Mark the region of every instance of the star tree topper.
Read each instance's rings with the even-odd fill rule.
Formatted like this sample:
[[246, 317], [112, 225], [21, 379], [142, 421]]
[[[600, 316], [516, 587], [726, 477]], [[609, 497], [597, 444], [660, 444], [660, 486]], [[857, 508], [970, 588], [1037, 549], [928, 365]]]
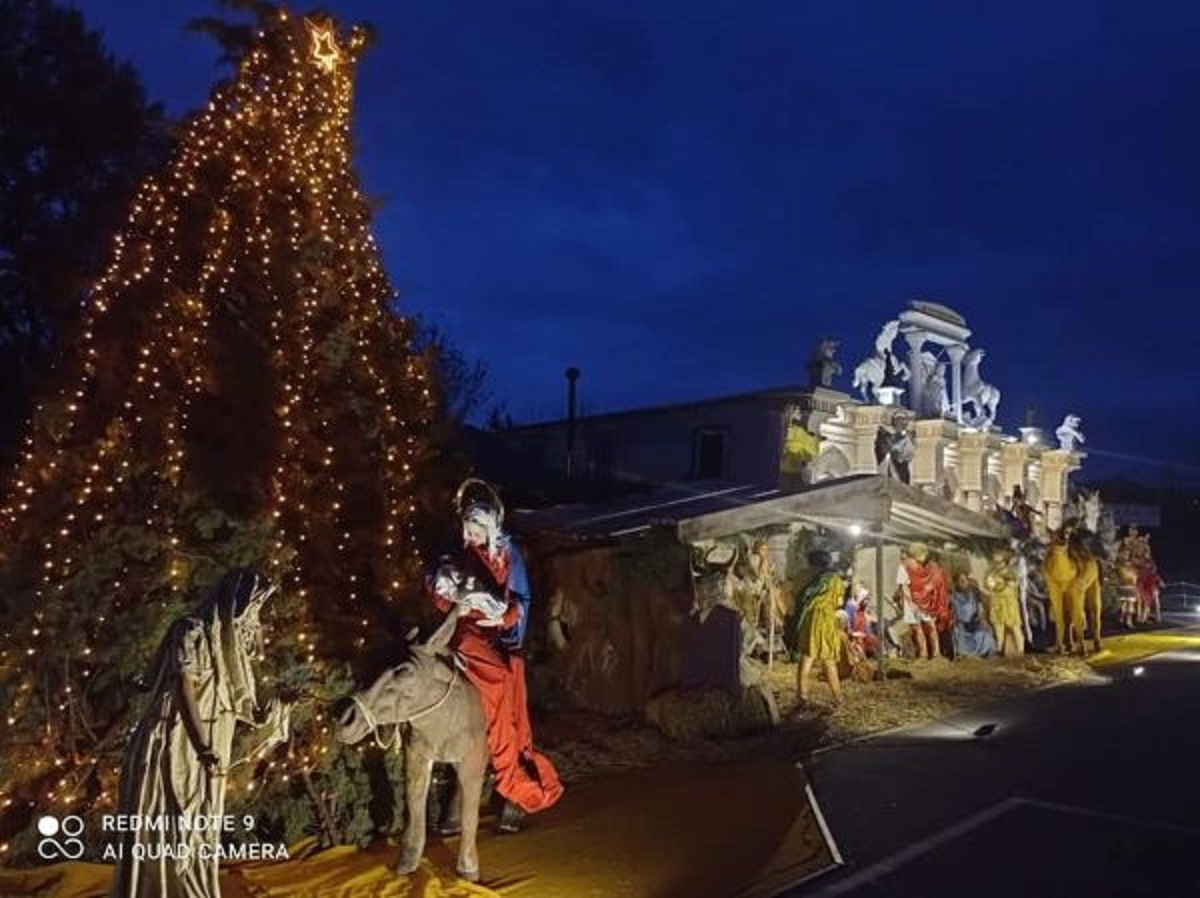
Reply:
[[328, 24], [320, 25], [311, 21], [306, 21], [312, 40], [311, 53], [316, 64], [327, 72], [332, 72], [340, 61], [341, 54], [336, 42], [333, 26]]

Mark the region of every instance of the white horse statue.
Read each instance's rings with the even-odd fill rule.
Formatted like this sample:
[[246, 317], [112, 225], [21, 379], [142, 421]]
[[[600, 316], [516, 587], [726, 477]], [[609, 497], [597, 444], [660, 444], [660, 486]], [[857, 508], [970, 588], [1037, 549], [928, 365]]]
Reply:
[[900, 379], [907, 381], [911, 375], [908, 366], [891, 352], [892, 345], [899, 331], [900, 321], [895, 319], [884, 325], [875, 341], [875, 355], [867, 358], [857, 365], [854, 371], [852, 387], [860, 390], [864, 402], [870, 403], [878, 400], [878, 391], [885, 381], [887, 373], [887, 360], [889, 355]]
[[[967, 352], [963, 360], [962, 391], [962, 405], [965, 424], [983, 430], [988, 430], [995, 421], [1001, 394], [998, 388], [982, 379], [979, 373], [980, 364], [986, 353], [982, 348], [974, 348]], [[972, 413], [968, 416], [965, 409], [969, 403], [972, 407]]]

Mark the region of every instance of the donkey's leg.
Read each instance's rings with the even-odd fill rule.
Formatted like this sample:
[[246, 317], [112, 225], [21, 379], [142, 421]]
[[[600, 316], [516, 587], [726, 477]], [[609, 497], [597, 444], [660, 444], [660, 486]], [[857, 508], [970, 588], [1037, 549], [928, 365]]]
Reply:
[[444, 835], [458, 835], [461, 831], [462, 809], [462, 787], [458, 772], [459, 766], [455, 763], [454, 767], [455, 773], [452, 785], [452, 796], [445, 809], [442, 813], [442, 818], [439, 831]]
[[457, 866], [458, 875], [468, 881], [477, 882], [479, 878], [479, 863], [477, 849], [477, 837], [481, 799], [487, 759], [486, 752], [476, 752], [474, 757], [469, 752], [465, 760], [455, 765], [458, 783], [458, 798], [461, 810], [461, 836]]
[[432, 760], [410, 743], [406, 748], [406, 799], [408, 819], [402, 842], [402, 850], [393, 868], [394, 872], [402, 875], [411, 873], [417, 869], [424, 851], [426, 835], [426, 805], [432, 770]]

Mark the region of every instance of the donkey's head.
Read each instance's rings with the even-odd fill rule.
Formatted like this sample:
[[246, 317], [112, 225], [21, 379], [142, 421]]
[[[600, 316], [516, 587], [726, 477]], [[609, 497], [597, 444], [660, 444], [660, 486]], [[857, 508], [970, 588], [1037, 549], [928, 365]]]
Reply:
[[417, 644], [415, 627], [408, 635], [409, 654], [405, 660], [386, 669], [371, 686], [351, 696], [351, 702], [338, 719], [334, 734], [340, 743], [356, 744], [380, 727], [397, 725], [434, 706], [445, 693], [455, 662], [447, 647], [456, 623], [456, 616], [451, 614], [426, 642]]

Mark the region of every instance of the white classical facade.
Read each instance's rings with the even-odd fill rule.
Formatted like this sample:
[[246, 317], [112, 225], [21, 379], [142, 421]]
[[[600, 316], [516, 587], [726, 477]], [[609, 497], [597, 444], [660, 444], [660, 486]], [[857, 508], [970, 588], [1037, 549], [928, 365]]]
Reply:
[[[811, 465], [808, 479], [813, 482], [846, 475], [879, 473], [878, 431], [891, 429], [898, 414], [910, 414], [915, 450], [909, 472], [910, 484], [976, 511], [986, 512], [1010, 504], [1015, 488], [1019, 486], [1027, 502], [1041, 513], [1041, 525], [1053, 528], [1061, 525], [1070, 474], [1079, 469], [1086, 454], [1077, 450], [1077, 441], [1061, 441], [1060, 449], [1048, 446], [1038, 428], [1021, 428], [1020, 436], [1005, 434], [994, 424], [1000, 391], [978, 377], [978, 364], [984, 353], [968, 344], [972, 333], [961, 316], [943, 305], [913, 300], [882, 333], [903, 337], [908, 351], [906, 389], [865, 389], [866, 403], [849, 398], [837, 404], [835, 414], [815, 424], [820, 437], [818, 456]], [[876, 355], [859, 366], [886, 366], [889, 348], [876, 341]], [[898, 408], [893, 399], [898, 392], [907, 393], [907, 413]], [[943, 372], [948, 368], [951, 382], [946, 385]]]

